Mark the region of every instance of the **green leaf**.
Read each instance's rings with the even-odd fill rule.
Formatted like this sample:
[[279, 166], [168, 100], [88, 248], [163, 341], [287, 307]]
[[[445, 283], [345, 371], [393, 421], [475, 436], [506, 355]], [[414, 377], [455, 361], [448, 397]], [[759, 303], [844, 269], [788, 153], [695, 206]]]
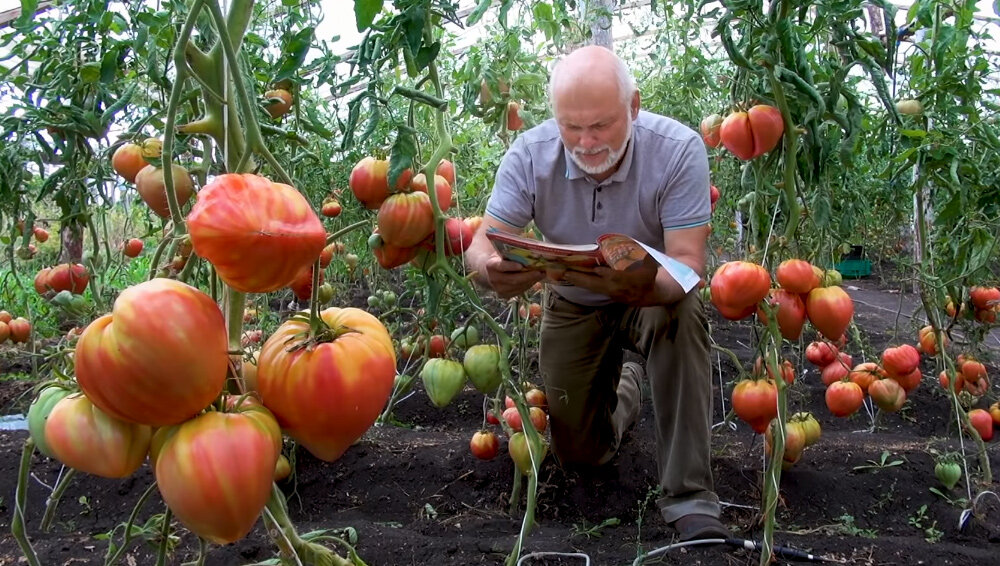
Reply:
[[101, 73], [101, 64], [96, 62], [88, 62], [81, 67], [80, 74], [81, 80], [85, 83], [95, 83], [100, 79]]
[[831, 210], [829, 199], [818, 190], [814, 195], [811, 205], [811, 213], [817, 227], [825, 228], [829, 226], [832, 213]]
[[441, 46], [440, 42], [436, 41], [430, 47], [422, 46], [416, 55], [415, 60], [416, 65], [419, 70], [422, 70], [428, 66], [437, 56]]
[[370, 27], [377, 15], [382, 9], [384, 0], [355, 0], [355, 13], [358, 32], [362, 32]]
[[406, 168], [412, 168], [413, 158], [416, 154], [416, 130], [405, 125], [399, 125], [397, 137], [390, 151], [390, 164], [388, 174], [389, 187], [395, 187], [399, 177]]
[[17, 28], [22, 28], [32, 22], [37, 10], [38, 0], [21, 0], [21, 13], [14, 25]]
[[411, 52], [416, 53], [420, 50], [422, 43], [427, 14], [423, 7], [418, 5], [414, 5], [405, 11], [401, 21], [406, 42], [410, 48]]
[[900, 131], [901, 135], [911, 138], [915, 138], [919, 139], [927, 136], [927, 132], [923, 130], [915, 130], [905, 129]]
[[476, 24], [483, 17], [490, 6], [492, 0], [480, 0], [479, 4], [476, 7], [470, 14], [466, 21], [466, 28]]
[[314, 27], [311, 26], [298, 31], [286, 45], [284, 49], [284, 57], [281, 65], [274, 79], [275, 82], [291, 78], [301, 66], [312, 44], [315, 31]]
[[110, 84], [115, 80], [118, 67], [118, 61], [119, 49], [112, 49], [105, 54], [101, 62], [100, 75], [100, 81], [105, 84]]

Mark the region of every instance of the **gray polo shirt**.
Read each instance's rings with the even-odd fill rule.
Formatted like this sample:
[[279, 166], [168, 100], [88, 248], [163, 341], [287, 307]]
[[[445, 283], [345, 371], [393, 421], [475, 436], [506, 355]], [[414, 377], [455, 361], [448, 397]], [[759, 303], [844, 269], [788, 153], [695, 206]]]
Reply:
[[[703, 225], [710, 221], [709, 165], [705, 145], [699, 134], [674, 119], [641, 110], [634, 123], [631, 141], [619, 169], [607, 179], [599, 183], [582, 171], [572, 160], [562, 142], [555, 119], [550, 119], [520, 135], [506, 153], [497, 172], [495, 184], [486, 207], [486, 213], [517, 229], [524, 228], [532, 219], [545, 240], [563, 244], [589, 244], [605, 233], [623, 233], [662, 251], [664, 244], [664, 231]], [[552, 290], [577, 304], [598, 305], [611, 302], [609, 297], [573, 286], [551, 286]]]

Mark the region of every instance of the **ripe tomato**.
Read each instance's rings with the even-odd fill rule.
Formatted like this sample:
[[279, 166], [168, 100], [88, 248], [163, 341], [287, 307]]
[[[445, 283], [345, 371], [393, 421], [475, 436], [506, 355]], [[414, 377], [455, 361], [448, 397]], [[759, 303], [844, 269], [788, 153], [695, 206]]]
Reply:
[[923, 376], [919, 368], [917, 368], [905, 376], [890, 377], [898, 382], [905, 392], [908, 394], [919, 386]]
[[976, 429], [983, 441], [987, 442], [991, 440], [994, 434], [993, 427], [993, 421], [990, 413], [983, 409], [974, 409], [968, 412], [968, 417], [971, 425]]
[[[74, 294], [81, 294], [86, 290], [90, 277], [88, 272], [85, 266], [81, 264], [71, 264], [67, 263], [54, 266], [45, 279], [45, 285], [48, 289], [57, 293], [64, 290], [68, 290]], [[36, 275], [36, 291], [38, 286], [38, 278]]]
[[472, 242], [474, 235], [472, 228], [460, 219], [456, 218], [447, 218], [444, 223], [444, 227], [446, 236], [444, 242], [444, 251], [447, 256], [453, 256], [461, 254], [468, 249]]
[[461, 391], [465, 385], [467, 377], [462, 364], [456, 361], [442, 358], [432, 357], [426, 361], [420, 372], [420, 376], [429, 399], [436, 407], [443, 407], [449, 404]]
[[537, 388], [532, 388], [525, 392], [525, 399], [529, 406], [544, 408], [547, 407], [547, 398], [545, 392]]
[[[388, 178], [389, 166], [389, 161], [376, 159], [372, 157], [365, 157], [356, 164], [350, 175], [349, 186], [355, 196], [367, 209], [377, 210], [389, 195], [389, 182]], [[399, 190], [408, 186], [413, 176], [412, 170], [406, 168], [398, 178], [394, 189]]]
[[142, 157], [142, 149], [138, 144], [130, 143], [125, 143], [117, 148], [112, 157], [111, 162], [113, 169], [127, 181], [131, 183], [135, 183], [137, 174], [145, 167], [150, 164]]
[[875, 381], [885, 377], [881, 370], [875, 362], [865, 362], [854, 367], [848, 375], [849, 380], [857, 384], [863, 392], [867, 392], [869, 386]]
[[[781, 361], [780, 368], [782, 379], [789, 385], [793, 384], [795, 379], [795, 368], [788, 359]], [[758, 356], [754, 365], [754, 374], [760, 377], [764, 376], [765, 365], [762, 357]], [[776, 379], [770, 368], [766, 368], [767, 377], [770, 381]]]
[[31, 334], [32, 326], [29, 321], [22, 317], [18, 317], [7, 323], [10, 339], [13, 343], [25, 343], [29, 341]]
[[[309, 265], [302, 270], [288, 285], [297, 299], [300, 301], [309, 301], [312, 293], [313, 269], [313, 265]], [[318, 278], [321, 286], [324, 281], [324, 272], [320, 270]]]
[[809, 262], [799, 259], [789, 259], [782, 262], [778, 267], [776, 271], [776, 278], [780, 286], [792, 293], [801, 294], [806, 294], [820, 285], [820, 278], [816, 270]]
[[995, 305], [1000, 301], [1000, 288], [992, 287], [973, 286], [970, 290], [970, 294], [971, 302], [977, 310], [983, 310], [987, 311], [992, 310]]
[[469, 226], [473, 234], [477, 232], [479, 228], [482, 224], [482, 216], [470, 216], [462, 219], [463, 223]]
[[475, 457], [482, 460], [492, 460], [498, 454], [499, 448], [499, 440], [496, 434], [490, 431], [477, 431], [472, 437], [470, 441], [470, 450]]
[[806, 300], [806, 313], [811, 323], [822, 335], [831, 340], [836, 340], [842, 336], [849, 325], [854, 313], [854, 305], [850, 297], [840, 286], [814, 288], [809, 293]]
[[4, 310], [0, 310], [0, 322], [9, 323], [13, 318], [11, 314], [8, 311]]
[[1000, 402], [996, 402], [990, 406], [988, 411], [992, 418], [995, 426], [1000, 427]]
[[210, 411], [176, 426], [159, 429], [156, 434], [159, 447], [152, 459], [158, 488], [165, 502], [180, 522], [200, 537], [217, 544], [227, 544], [241, 539], [252, 529], [270, 496], [281, 444], [281, 432], [273, 415], [252, 398], [244, 398], [237, 408], [234, 396], [225, 399], [229, 412]]
[[268, 90], [264, 94], [265, 98], [269, 100], [274, 99], [278, 100], [266, 105], [265, 109], [273, 120], [279, 118], [287, 113], [291, 107], [293, 100], [291, 93], [283, 89]]
[[710, 185], [710, 198], [711, 212], [714, 213], [718, 199], [722, 196], [718, 188], [714, 185]]
[[529, 418], [533, 426], [537, 432], [542, 433], [546, 430], [548, 422], [546, 412], [539, 407], [532, 406], [528, 408], [529, 412]]
[[[936, 356], [938, 351], [937, 335], [931, 325], [927, 325], [918, 330], [918, 338], [919, 348], [925, 355]], [[942, 332], [942, 342], [946, 348], [949, 342], [947, 335]]]
[[851, 356], [845, 353], [839, 353], [837, 359], [826, 366], [821, 371], [821, 380], [824, 385], [828, 386], [834, 383], [848, 378], [851, 370], [853, 361]]
[[751, 426], [756, 433], [764, 433], [772, 419], [777, 418], [777, 389], [773, 382], [766, 380], [752, 380], [748, 379], [739, 382], [735, 387], [732, 394], [732, 406], [736, 415]]
[[380, 266], [386, 269], [392, 269], [413, 260], [417, 256], [418, 250], [416, 247], [402, 247], [389, 244], [385, 241], [379, 232], [377, 227], [376, 231], [369, 237], [368, 242], [369, 247], [373, 252]]
[[39, 243], [43, 243], [48, 240], [50, 235], [48, 231], [40, 227], [37, 226], [33, 228], [33, 234], [35, 238]]
[[519, 131], [523, 126], [523, 121], [519, 115], [520, 106], [518, 102], [512, 100], [507, 103], [506, 122], [506, 128], [511, 131]]
[[746, 112], [735, 112], [726, 117], [720, 127], [720, 136], [722, 144], [731, 152], [739, 158], [745, 160], [753, 159], [770, 151], [776, 147], [784, 132], [784, 122], [779, 109], [766, 105], [755, 105]]
[[739, 314], [743, 314], [742, 318], [751, 314], [756, 310], [757, 305], [769, 292], [771, 281], [769, 273], [761, 266], [753, 263], [741, 261], [733, 261], [725, 263], [717, 269], [711, 280], [710, 291], [713, 303], [723, 315], [734, 320], [740, 319], [731, 317]]
[[477, 390], [485, 394], [493, 394], [502, 382], [502, 376], [500, 366], [500, 348], [494, 344], [478, 344], [470, 347], [466, 350], [463, 361], [463, 367], [470, 381]]
[[511, 429], [515, 431], [523, 431], [523, 419], [515, 406], [510, 406], [505, 409], [502, 414], [502, 418]]
[[860, 386], [856, 383], [849, 381], [838, 381], [828, 386], [825, 395], [825, 400], [829, 410], [834, 416], [841, 417], [846, 417], [857, 411], [861, 406], [863, 402], [864, 394]]
[[707, 146], [713, 148], [717, 148], [721, 142], [721, 135], [720, 131], [723, 121], [722, 115], [716, 114], [711, 114], [703, 119], [700, 124], [700, 131], [704, 141]]
[[439, 163], [435, 171], [436, 176], [441, 176], [447, 181], [450, 187], [454, 187], [456, 180], [456, 172], [454, 164], [447, 159], [442, 159]]
[[0, 344], [3, 344], [10, 336], [10, 328], [6, 322], [0, 321]]
[[434, 213], [428, 195], [421, 192], [399, 193], [389, 196], [378, 210], [378, 221], [379, 231], [385, 243], [400, 247], [411, 247], [417, 245], [434, 231]]
[[326, 217], [334, 218], [340, 215], [342, 211], [342, 206], [336, 198], [332, 197], [327, 197], [323, 202], [321, 208], [321, 214]]
[[250, 174], [225, 174], [217, 177], [202, 190], [187, 220], [192, 243], [197, 254], [212, 263], [222, 280], [238, 291], [260, 293], [274, 291], [287, 285], [305, 268], [315, 262], [326, 244], [326, 233], [321, 222], [306, 199], [293, 187]]
[[[440, 210], [443, 212], [449, 209], [452, 203], [452, 189], [450, 184], [443, 176], [435, 175], [435, 192]], [[424, 173], [418, 173], [411, 181], [409, 187], [411, 191], [420, 192], [427, 194], [428, 190], [427, 180]]]
[[54, 404], [44, 425], [46, 445], [57, 460], [70, 467], [88, 473], [109, 478], [124, 478], [136, 471], [144, 461], [149, 448], [151, 433], [150, 426], [126, 422], [107, 414], [96, 406], [83, 393], [77, 393], [61, 399]]
[[[162, 218], [167, 219], [170, 215], [163, 170], [152, 165], [148, 165], [139, 171], [135, 178], [136, 187], [142, 199], [153, 212]], [[193, 182], [187, 170], [180, 165], [174, 164], [171, 167], [173, 183], [178, 205], [182, 207], [187, 203], [193, 193]]]
[[257, 385], [264, 405], [273, 412], [282, 428], [315, 456], [326, 461], [334, 461], [375, 422], [391, 393], [396, 372], [396, 361], [391, 336], [379, 320], [365, 311], [355, 308], [331, 308], [321, 311], [320, 316], [325, 326], [319, 343], [305, 347], [303, 335], [309, 331], [308, 321], [288, 320], [265, 342], [258, 359]]
[[920, 354], [918, 350], [909, 344], [905, 344], [897, 347], [890, 347], [885, 349], [882, 354], [881, 360], [887, 374], [891, 376], [903, 376], [908, 375], [919, 366], [920, 358]]
[[817, 366], [822, 368], [834, 362], [837, 358], [839, 351], [836, 346], [828, 342], [822, 341], [813, 341], [806, 348], [806, 359]]
[[56, 293], [49, 285], [48, 282], [49, 275], [52, 271], [52, 267], [44, 267], [38, 271], [34, 279], [33, 285], [36, 292], [41, 296], [45, 296], [49, 293]]
[[110, 415], [127, 421], [158, 426], [176, 424], [197, 415], [218, 396], [225, 382], [229, 360], [227, 333], [223, 316], [217, 304], [206, 294], [195, 288], [171, 279], [157, 278], [128, 288], [121, 293], [114, 304], [112, 313], [99, 317], [86, 328], [77, 343], [75, 357], [77, 382], [92, 402]]
[[[781, 288], [772, 288], [769, 292], [769, 296], [766, 300], [777, 307], [776, 319], [780, 333], [786, 340], [796, 341], [801, 334], [806, 318], [806, 312], [804, 303], [799, 295]], [[765, 310], [758, 307], [757, 314], [765, 325], [768, 320]]]
[[[782, 462], [782, 469], [786, 470], [798, 462], [807, 443], [805, 429], [800, 421], [790, 420], [785, 424], [785, 433], [784, 448]], [[765, 453], [770, 456], [774, 442], [772, 437], [777, 433], [777, 428], [770, 423], [765, 433]]]
[[141, 252], [143, 250], [144, 244], [142, 240], [137, 238], [132, 238], [123, 243], [123, 255], [132, 258], [137, 257]]

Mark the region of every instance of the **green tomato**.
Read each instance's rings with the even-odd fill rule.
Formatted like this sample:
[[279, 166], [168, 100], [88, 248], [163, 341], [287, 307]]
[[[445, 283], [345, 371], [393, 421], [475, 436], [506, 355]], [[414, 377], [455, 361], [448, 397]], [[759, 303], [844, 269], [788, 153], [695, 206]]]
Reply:
[[949, 461], [941, 461], [936, 464], [934, 471], [936, 477], [949, 491], [955, 486], [961, 478], [962, 472], [961, 466], [957, 462]]
[[41, 453], [50, 458], [54, 457], [45, 439], [45, 426], [49, 416], [55, 404], [73, 392], [58, 385], [51, 385], [42, 389], [29, 408], [27, 417], [30, 436]]
[[489, 345], [480, 344], [469, 347], [464, 356], [463, 365], [466, 373], [476, 389], [485, 394], [494, 394], [501, 383], [502, 377], [500, 366], [500, 348], [494, 344]]
[[456, 361], [442, 358], [431, 358], [426, 362], [421, 370], [420, 375], [426, 392], [432, 403], [439, 408], [445, 407], [455, 398], [465, 385], [467, 377], [462, 364]]
[[477, 327], [470, 323], [469, 325], [456, 328], [451, 335], [451, 343], [460, 348], [468, 348], [479, 343], [479, 332]]

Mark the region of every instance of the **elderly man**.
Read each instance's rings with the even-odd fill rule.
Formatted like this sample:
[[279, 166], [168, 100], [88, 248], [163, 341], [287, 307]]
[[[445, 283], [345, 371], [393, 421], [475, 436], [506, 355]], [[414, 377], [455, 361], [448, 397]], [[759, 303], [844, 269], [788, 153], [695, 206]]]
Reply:
[[[532, 220], [546, 240], [564, 244], [592, 243], [602, 233], [624, 233], [673, 257], [703, 276], [710, 209], [707, 153], [698, 133], [672, 119], [640, 110], [640, 97], [628, 68], [612, 51], [590, 45], [574, 51], [558, 63], [551, 77], [549, 97], [554, 117], [520, 135], [512, 145], [501, 163], [482, 225], [465, 257], [469, 269], [478, 273], [478, 280], [506, 298], [522, 293], [546, 275], [502, 259], [485, 235], [489, 229], [518, 233]], [[596, 273], [565, 272], [565, 285], [547, 286], [540, 342], [540, 368], [550, 406], [552, 451], [562, 464], [602, 465], [615, 455], [623, 434], [638, 418], [641, 402], [641, 381], [646, 373], [649, 377], [655, 421], [657, 466], [663, 495], [657, 502], [664, 519], [677, 530], [682, 540], [730, 536], [729, 530], [719, 521], [720, 507], [713, 489], [710, 456], [712, 389], [707, 327], [697, 291], [687, 292], [663, 268], [623, 272], [600, 267]], [[622, 361], [624, 347], [645, 357], [646, 367]]]

